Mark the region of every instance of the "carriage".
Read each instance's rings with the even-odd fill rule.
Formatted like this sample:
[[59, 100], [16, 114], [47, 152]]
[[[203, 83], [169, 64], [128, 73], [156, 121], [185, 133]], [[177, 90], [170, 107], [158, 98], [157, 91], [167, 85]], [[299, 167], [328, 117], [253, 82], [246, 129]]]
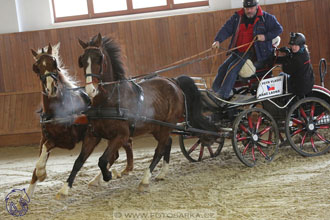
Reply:
[[200, 90], [203, 101], [206, 107], [205, 114], [212, 112], [209, 116], [210, 120], [217, 126], [220, 132], [220, 136], [212, 143], [208, 143], [202, 140], [192, 132], [178, 131], [180, 147], [183, 154], [189, 161], [194, 162], [201, 161], [206, 158], [215, 157], [219, 155], [224, 145], [226, 137], [231, 139], [233, 148], [240, 161], [247, 166], [252, 167], [259, 163], [271, 162], [281, 146], [289, 143], [293, 149], [303, 156], [308, 157], [322, 155], [329, 151], [330, 147], [330, 91], [324, 87], [324, 80], [327, 65], [325, 59], [321, 59], [319, 66], [321, 85], [315, 85], [311, 93], [304, 97], [300, 98], [287, 91], [287, 79], [283, 76], [271, 77], [272, 71], [280, 66], [274, 66], [260, 78], [256, 75], [254, 77], [240, 81], [236, 81], [234, 88], [234, 95], [230, 102], [218, 98], [208, 90], [205, 82], [200, 78], [195, 78], [197, 85], [201, 86]]

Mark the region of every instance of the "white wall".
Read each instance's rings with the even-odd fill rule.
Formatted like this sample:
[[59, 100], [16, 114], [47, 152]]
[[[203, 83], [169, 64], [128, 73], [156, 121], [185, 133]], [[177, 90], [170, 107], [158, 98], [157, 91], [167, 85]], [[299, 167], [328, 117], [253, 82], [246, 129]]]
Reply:
[[[0, 0], [1, 9], [0, 10], [0, 33], [7, 33], [29, 31], [65, 27], [86, 25], [95, 24], [114, 22], [143, 19], [155, 17], [161, 17], [173, 15], [186, 14], [236, 8], [242, 8], [242, 0], [209, 0], [209, 6], [197, 7], [195, 8], [156, 12], [140, 14], [111, 17], [107, 18], [90, 19], [71, 22], [53, 23], [53, 17], [51, 0]], [[260, 0], [260, 4], [270, 4], [290, 2], [300, 0]]]
[[[27, 31], [45, 29], [54, 28], [52, 27], [53, 21], [53, 17], [51, 4], [51, 0], [16, 0], [19, 17], [18, 20], [19, 24], [20, 32], [25, 31]], [[4, 0], [0, 0], [0, 2], [2, 1]]]
[[0, 33], [5, 33], [18, 32], [19, 30], [17, 15], [16, 10], [16, 5], [15, 0], [1, 0], [0, 3], [1, 7], [0, 8]]

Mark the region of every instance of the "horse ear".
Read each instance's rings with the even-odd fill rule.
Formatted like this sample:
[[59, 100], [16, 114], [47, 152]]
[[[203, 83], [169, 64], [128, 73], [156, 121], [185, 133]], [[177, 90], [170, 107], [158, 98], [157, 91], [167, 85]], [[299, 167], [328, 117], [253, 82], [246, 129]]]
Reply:
[[84, 42], [78, 38], [79, 43], [83, 49], [86, 49], [88, 45]]
[[101, 34], [99, 33], [96, 40], [95, 45], [96, 47], [100, 47], [101, 46], [102, 38]]
[[38, 55], [38, 53], [32, 49], [31, 48], [32, 55], [36, 58]]
[[52, 53], [52, 47], [49, 42], [47, 53], [51, 55]]
[[43, 47], [41, 53], [45, 53], [44, 49]]

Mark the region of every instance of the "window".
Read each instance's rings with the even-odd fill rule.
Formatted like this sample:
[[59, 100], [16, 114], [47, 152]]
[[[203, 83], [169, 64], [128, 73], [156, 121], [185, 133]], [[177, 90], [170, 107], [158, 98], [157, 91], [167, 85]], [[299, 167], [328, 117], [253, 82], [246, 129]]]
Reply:
[[93, 18], [114, 16], [148, 12], [156, 11], [177, 9], [182, 8], [186, 8], [200, 6], [205, 6], [209, 5], [209, 0], [52, 0], [55, 22], [69, 21]]

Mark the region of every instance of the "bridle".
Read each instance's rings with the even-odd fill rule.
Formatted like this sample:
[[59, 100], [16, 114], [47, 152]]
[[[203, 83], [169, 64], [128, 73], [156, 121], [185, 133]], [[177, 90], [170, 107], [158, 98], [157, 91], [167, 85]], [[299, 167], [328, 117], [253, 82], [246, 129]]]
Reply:
[[85, 84], [87, 85], [91, 84], [95, 82], [94, 80], [96, 77], [98, 85], [99, 84], [102, 84], [103, 69], [105, 68], [106, 62], [105, 64], [104, 54], [100, 48], [95, 46], [89, 46], [85, 48], [85, 51], [89, 49], [93, 49], [97, 50], [101, 53], [102, 57], [102, 61], [100, 70], [98, 74], [92, 73], [85, 74], [85, 78], [90, 77], [92, 77], [92, 81], [88, 83]]
[[[41, 74], [39, 69], [38, 68], [39, 67], [33, 67], [38, 69], [35, 69], [35, 72], [36, 70], [38, 77], [39, 75], [39, 78], [43, 84], [44, 87], [47, 87], [45, 86], [47, 77], [51, 77], [55, 82], [56, 86], [57, 85], [59, 73], [58, 72], [57, 63], [56, 59], [52, 56], [47, 54], [43, 54], [38, 57], [38, 59], [39, 61], [41, 57], [46, 56], [51, 57], [55, 64], [55, 67], [56, 71], [54, 72], [49, 72], [45, 74]], [[34, 65], [36, 65], [35, 63]]]
[[39, 77], [42, 82], [45, 83], [45, 82], [48, 76], [49, 77], [53, 78], [53, 80], [57, 82], [58, 80], [58, 71], [54, 72], [49, 72], [46, 74], [42, 74], [44, 75], [39, 74]]

